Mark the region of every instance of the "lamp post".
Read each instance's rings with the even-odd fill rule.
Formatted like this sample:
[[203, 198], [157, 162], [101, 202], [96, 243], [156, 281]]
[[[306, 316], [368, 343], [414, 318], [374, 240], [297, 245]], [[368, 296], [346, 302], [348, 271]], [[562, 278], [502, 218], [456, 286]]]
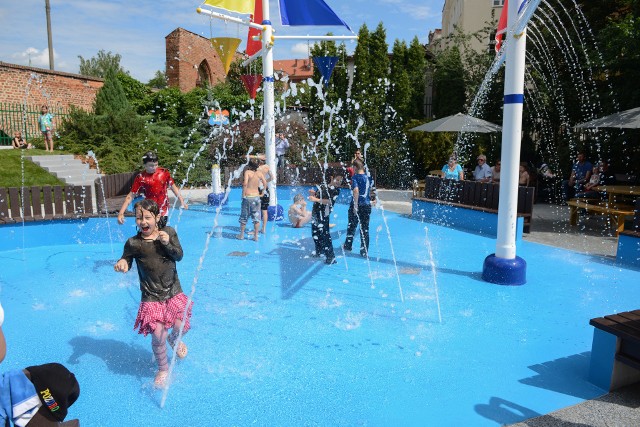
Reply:
[[46, 21], [47, 23], [48, 46], [49, 60], [49, 66], [50, 70], [54, 70], [54, 57], [53, 52], [52, 33], [51, 29], [50, 6], [50, 0], [45, 0]]

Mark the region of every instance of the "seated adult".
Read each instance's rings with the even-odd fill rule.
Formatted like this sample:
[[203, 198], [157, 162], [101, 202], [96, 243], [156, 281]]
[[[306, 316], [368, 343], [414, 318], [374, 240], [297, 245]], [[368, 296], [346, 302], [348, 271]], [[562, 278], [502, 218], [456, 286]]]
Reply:
[[474, 179], [481, 182], [490, 182], [492, 178], [492, 170], [486, 162], [486, 155], [479, 155], [477, 158], [478, 165], [476, 167], [473, 173]]
[[565, 200], [575, 197], [575, 194], [582, 191], [585, 184], [590, 181], [593, 167], [591, 163], [587, 160], [584, 152], [579, 152], [577, 155], [576, 161], [573, 166], [569, 180], [564, 180], [562, 184], [563, 192], [563, 196]]
[[447, 179], [458, 180], [464, 180], [464, 174], [463, 170], [457, 162], [456, 157], [450, 157], [447, 164], [443, 165], [442, 171], [444, 174], [443, 178]]
[[599, 163], [592, 168], [592, 173], [590, 179], [584, 186], [583, 191], [575, 193], [575, 197], [580, 198], [599, 198], [603, 196], [603, 194], [594, 189], [603, 183], [603, 177], [601, 173], [601, 164]]
[[26, 142], [19, 131], [14, 132], [14, 137], [12, 140], [12, 147], [15, 149], [32, 149], [33, 147], [31, 144]]
[[302, 227], [311, 221], [312, 212], [306, 209], [306, 201], [301, 193], [294, 196], [293, 204], [289, 208], [288, 212], [288, 216], [293, 228], [300, 228]]
[[499, 183], [500, 179], [501, 169], [501, 161], [498, 159], [495, 165], [491, 168], [492, 178], [492, 182], [497, 183]]
[[522, 164], [520, 164], [519, 169], [519, 186], [529, 186], [530, 182], [530, 176], [527, 169], [526, 165]]

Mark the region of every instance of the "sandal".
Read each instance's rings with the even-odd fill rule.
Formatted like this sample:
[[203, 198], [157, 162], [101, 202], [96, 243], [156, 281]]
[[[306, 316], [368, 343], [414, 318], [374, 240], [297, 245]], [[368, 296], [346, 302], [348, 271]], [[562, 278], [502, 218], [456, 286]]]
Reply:
[[155, 388], [164, 388], [166, 384], [166, 381], [168, 377], [169, 371], [158, 371], [155, 377], [154, 384]]

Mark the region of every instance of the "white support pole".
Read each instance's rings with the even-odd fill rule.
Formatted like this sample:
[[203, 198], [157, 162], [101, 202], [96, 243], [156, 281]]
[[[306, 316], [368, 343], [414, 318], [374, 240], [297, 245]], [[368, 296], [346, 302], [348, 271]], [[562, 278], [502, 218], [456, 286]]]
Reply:
[[483, 272], [483, 278], [489, 282], [512, 285], [525, 284], [526, 261], [516, 256], [516, 238], [519, 168], [522, 122], [526, 41], [526, 31], [515, 35], [514, 31], [518, 17], [518, 1], [512, 0], [508, 4], [508, 22], [505, 77], [501, 160], [502, 164], [499, 200], [496, 251], [495, 255], [490, 255], [485, 261]]
[[354, 40], [358, 39], [358, 35], [348, 36], [319, 35], [317, 36], [310, 35], [306, 35], [298, 36], [293, 35], [289, 36], [285, 35], [281, 36], [275, 35], [273, 39], [280, 40]]
[[274, 95], [273, 51], [273, 39], [272, 41], [273, 29], [270, 21], [269, 4], [269, 0], [262, 0], [263, 8], [263, 35], [262, 39], [263, 45], [263, 77], [264, 107], [263, 111], [264, 117], [265, 147], [266, 162], [272, 172], [272, 179], [269, 183], [269, 187], [270, 199], [269, 206], [277, 206], [277, 196], [276, 191], [277, 185], [277, 171], [275, 161], [275, 128]]
[[243, 61], [241, 65], [244, 67], [250, 64], [251, 63], [263, 54], [263, 50], [262, 49], [252, 55], [244, 61]]
[[200, 14], [204, 14], [214, 18], [243, 25], [263, 31], [263, 26], [252, 22], [250, 20], [246, 20], [217, 12], [207, 9], [197, 8], [196, 11]]

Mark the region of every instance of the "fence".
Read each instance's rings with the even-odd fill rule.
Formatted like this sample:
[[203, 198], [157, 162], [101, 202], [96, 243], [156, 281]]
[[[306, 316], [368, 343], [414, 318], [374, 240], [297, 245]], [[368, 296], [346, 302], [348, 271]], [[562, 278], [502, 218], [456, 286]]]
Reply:
[[20, 187], [0, 188], [0, 224], [7, 224], [25, 221], [36, 221], [46, 219], [60, 219], [93, 216], [93, 207], [91, 186], [33, 186], [31, 187]]
[[[499, 184], [488, 183], [473, 181], [460, 181], [438, 178], [440, 177], [427, 176], [425, 180], [424, 191], [424, 195], [417, 194], [418, 198], [424, 198], [429, 200], [433, 200], [463, 207], [469, 207], [478, 208], [487, 211], [493, 211], [497, 213], [499, 201]], [[525, 232], [529, 232], [533, 208], [535, 193], [535, 188], [518, 186], [518, 196], [517, 211], [518, 215], [524, 217], [524, 224]]]
[[102, 176], [95, 180], [96, 198], [97, 210], [99, 214], [108, 213], [117, 213], [121, 207], [125, 198], [129, 193], [138, 172], [129, 172]]
[[[28, 141], [31, 139], [42, 136], [38, 124], [38, 118], [41, 113], [41, 105], [27, 105], [16, 103], [5, 103], [0, 103], [0, 146], [10, 146], [15, 131], [21, 131], [24, 138]], [[62, 107], [50, 106], [49, 111], [54, 117], [55, 124], [59, 126], [64, 119], [70, 115], [68, 109]]]

